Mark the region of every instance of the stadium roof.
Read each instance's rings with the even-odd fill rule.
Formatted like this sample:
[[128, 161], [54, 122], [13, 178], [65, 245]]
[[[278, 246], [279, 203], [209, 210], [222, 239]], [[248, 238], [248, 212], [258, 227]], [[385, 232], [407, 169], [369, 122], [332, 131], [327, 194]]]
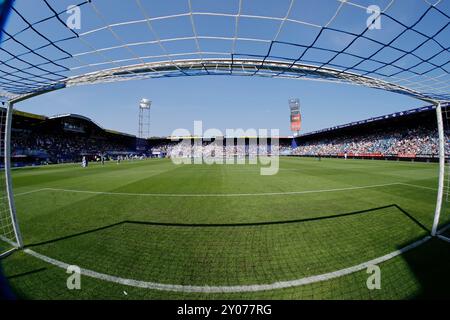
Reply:
[[86, 121], [91, 122], [100, 127], [96, 122], [87, 117], [81, 115], [69, 113], [68, 114], [54, 115], [47, 118], [51, 119], [68, 118], [76, 118], [81, 119]]
[[373, 0], [369, 2], [362, 0], [266, 0], [262, 4], [253, 0], [208, 0], [164, 1], [121, 0], [113, 4], [108, 0], [79, 0], [81, 30], [70, 24], [67, 9], [72, 0], [34, 0], [32, 7], [27, 0], [16, 0], [0, 46], [0, 95], [15, 102], [43, 93], [74, 85], [141, 79], [207, 75], [256, 76], [276, 78], [304, 79], [356, 84], [403, 94], [427, 101], [450, 101], [450, 1], [434, 0]]
[[[436, 105], [427, 106], [398, 112], [386, 115], [371, 118], [350, 123], [336, 126], [307, 133], [298, 136], [298, 138], [307, 137], [322, 133], [335, 131], [336, 130], [358, 126], [377, 122], [381, 122], [386, 120], [400, 118], [408, 116], [432, 111], [436, 109]], [[443, 108], [448, 108], [449, 105], [444, 105]]]
[[[18, 110], [14, 110], [14, 113], [12, 114], [28, 118], [30, 118], [38, 120], [45, 120], [48, 118], [42, 115], [33, 114], [31, 113]], [[2, 109], [4, 109], [3, 107]]]
[[107, 129], [106, 129], [99, 124], [93, 120], [85, 116], [77, 114], [70, 113], [68, 114], [56, 115], [48, 117], [48, 119], [61, 119], [65, 118], [80, 119], [82, 120], [90, 123], [102, 130], [109, 133], [113, 134], [126, 136], [131, 137], [135, 137], [137, 136], [133, 135], [113, 130]]
[[[94, 125], [100, 129], [108, 133], [112, 134], [125, 136], [130, 137], [135, 137], [137, 136], [126, 133], [120, 132], [115, 130], [107, 129], [103, 127], [96, 122], [89, 118], [88, 117], [76, 114], [68, 114], [56, 115], [48, 117], [41, 115], [34, 114], [18, 110], [14, 110], [14, 115], [21, 116], [26, 118], [30, 118], [43, 121], [48, 120], [68, 118], [76, 119], [80, 119], [84, 121], [88, 122]], [[0, 106], [0, 110], [5, 110], [5, 108]]]

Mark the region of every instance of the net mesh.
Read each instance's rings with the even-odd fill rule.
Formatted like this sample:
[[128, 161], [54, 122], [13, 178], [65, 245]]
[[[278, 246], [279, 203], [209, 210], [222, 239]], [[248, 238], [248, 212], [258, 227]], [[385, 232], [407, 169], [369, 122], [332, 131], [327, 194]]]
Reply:
[[323, 80], [358, 84], [406, 94], [423, 99], [449, 100], [449, 71], [450, 7], [448, 1], [413, 0], [409, 1], [382, 0], [369, 2], [360, 0], [347, 1], [335, 0], [281, 0], [267, 2], [263, 5], [254, 0], [215, 1], [187, 0], [166, 2], [162, 0], [149, 1], [135, 0], [121, 1], [113, 4], [106, 0], [80, 1], [75, 9], [67, 10], [74, 0], [37, 0], [32, 5], [27, 1], [15, 1], [0, 49], [0, 86], [3, 95], [10, 98], [77, 84], [147, 78], [202, 75], [240, 75]]
[[[325, 0], [277, 0], [260, 2], [255, 0], [177, 0], [129, 1], [81, 0], [70, 10], [73, 0], [36, 0], [32, 2], [19, 0], [15, 3], [0, 46], [0, 97], [15, 99], [72, 85], [152, 78], [210, 75], [251, 76], [329, 81], [362, 85], [400, 93], [422, 99], [450, 101], [449, 87], [450, 9], [448, 1], [402, 0]], [[344, 219], [339, 223], [305, 224], [292, 222], [286, 230], [277, 225], [245, 227], [247, 232], [238, 232], [233, 226], [204, 229], [172, 226], [174, 233], [159, 225], [126, 223], [98, 230], [107, 241], [95, 241], [94, 232], [78, 234], [48, 243], [39, 243], [38, 251], [63, 261], [70, 260], [88, 268], [126, 278], [135, 278], [138, 270], [140, 280], [161, 281], [167, 283], [228, 285], [262, 283], [300, 278], [341, 269], [404, 247], [413, 239], [428, 235], [429, 231], [399, 208], [391, 212], [373, 216], [358, 215], [351, 221], [360, 232], [336, 233], [336, 228], [348, 224]], [[254, 293], [216, 294], [175, 293], [119, 285], [94, 278], [85, 278], [80, 297], [121, 298], [203, 298], [207, 297], [254, 298], [408, 298], [435, 291], [427, 287], [430, 264], [443, 255], [442, 243], [432, 240], [416, 250], [382, 263], [385, 291], [371, 291], [366, 288], [367, 272], [363, 270], [334, 279], [302, 286]], [[31, 258], [28, 266], [14, 263], [23, 256], [12, 256], [4, 265], [17, 292], [44, 298], [81, 298], [64, 287], [68, 274], [61, 268], [49, 268], [45, 262]], [[4, 196], [0, 202], [0, 226], [6, 248], [14, 237], [7, 202]], [[324, 234], [334, 236], [339, 234], [341, 243], [326, 238], [329, 247], [337, 246], [330, 256], [320, 250]], [[375, 250], [369, 252], [363, 241], [378, 239]], [[193, 265], [187, 248], [199, 248]], [[373, 219], [371, 228], [361, 229], [362, 219]], [[446, 277], [434, 274], [448, 293]], [[428, 264], [417, 263], [419, 255], [429, 255]], [[300, 268], [307, 258], [315, 269]], [[181, 247], [173, 236], [176, 232], [185, 241]], [[131, 246], [137, 246], [142, 254], [132, 256]], [[0, 175], [2, 194], [6, 195], [4, 176]], [[5, 116], [2, 112], [2, 151]], [[224, 243], [213, 243], [208, 239], [223, 239]], [[434, 263], [447, 270], [448, 263]], [[399, 190], [401, 196], [392, 200], [404, 199], [404, 190]], [[283, 250], [292, 247], [295, 256]], [[367, 256], [355, 258], [355, 251]], [[168, 256], [169, 249], [178, 251]], [[131, 265], [131, 259], [141, 259]], [[445, 183], [450, 186], [450, 175]]]

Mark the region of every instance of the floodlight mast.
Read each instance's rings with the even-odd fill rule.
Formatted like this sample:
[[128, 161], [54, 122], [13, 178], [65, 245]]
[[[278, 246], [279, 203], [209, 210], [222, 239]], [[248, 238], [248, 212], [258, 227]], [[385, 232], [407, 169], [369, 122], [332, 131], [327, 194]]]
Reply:
[[140, 101], [139, 106], [139, 130], [138, 137], [142, 139], [149, 138], [150, 138], [150, 114], [152, 102], [148, 99], [144, 98]]

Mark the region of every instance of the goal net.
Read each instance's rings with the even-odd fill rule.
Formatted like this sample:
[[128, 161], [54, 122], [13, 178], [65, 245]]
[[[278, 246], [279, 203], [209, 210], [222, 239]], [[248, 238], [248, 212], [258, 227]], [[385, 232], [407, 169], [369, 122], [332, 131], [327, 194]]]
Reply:
[[[52, 91], [73, 86], [134, 80], [217, 75], [322, 81], [363, 86], [403, 95], [436, 105], [442, 103], [443, 119], [448, 130], [450, 121], [445, 104], [450, 102], [450, 0], [267, 0], [263, 1], [251, 0], [116, 0], [16, 0], [14, 4], [7, 25], [0, 28], [0, 96], [13, 106], [27, 99]], [[257, 283], [280, 280], [272, 263], [280, 263], [281, 267], [295, 268], [297, 261], [287, 254], [284, 260], [278, 258], [278, 248], [299, 244], [295, 252], [305, 252], [313, 265], [322, 265], [324, 260], [333, 262], [333, 269], [316, 269], [317, 273], [294, 275], [293, 286], [305, 279], [318, 278], [313, 289], [306, 287], [303, 297], [315, 298], [317, 292], [327, 292], [330, 288], [322, 280], [327, 277], [335, 277], [339, 268], [339, 277], [359, 272], [356, 277], [364, 278], [366, 264], [382, 263], [423, 243], [414, 243], [390, 253], [385, 250], [393, 239], [385, 232], [390, 220], [373, 219], [364, 239], [377, 240], [382, 257], [362, 259], [360, 254], [372, 252], [366, 247], [349, 251], [347, 244], [366, 245], [357, 238], [370, 215], [358, 215], [351, 230], [329, 219], [324, 227], [310, 233], [311, 241], [305, 241], [306, 227], [291, 226], [290, 233], [279, 229], [281, 236], [271, 241], [272, 231], [254, 232], [254, 236], [246, 236], [244, 243], [249, 246], [239, 255], [240, 245], [234, 245], [242, 231], [229, 232], [223, 227], [191, 230], [188, 237], [181, 230], [179, 237], [187, 247], [169, 239], [167, 247], [178, 251], [180, 256], [191, 251], [183, 249], [205, 246], [205, 258], [195, 260], [210, 261], [209, 253], [220, 252], [207, 239], [223, 239], [232, 244], [222, 255], [229, 258], [231, 268], [243, 265], [251, 273], [267, 256], [262, 249], [252, 263], [240, 264], [230, 257], [247, 257], [265, 240], [274, 248], [273, 258], [267, 260], [267, 269], [252, 273], [260, 275], [269, 274], [269, 279], [262, 277]], [[8, 162], [9, 140], [6, 110], [2, 109], [0, 139], [3, 172], [0, 176], [0, 255], [22, 246], [15, 215], [10, 181], [12, 173], [3, 164]], [[117, 236], [116, 241], [99, 241], [90, 233], [84, 235], [89, 246], [103, 245], [110, 246], [110, 250], [94, 249], [98, 265], [109, 264], [113, 252], [129, 269], [136, 253], [125, 246], [128, 242]], [[450, 164], [447, 160], [444, 180], [440, 174], [440, 188], [445, 183], [442, 205], [433, 201], [426, 213], [436, 208], [435, 221], [438, 234], [443, 239], [449, 239]], [[192, 259], [186, 255], [186, 263], [173, 263], [178, 256], [165, 261], [165, 251], [160, 262], [163, 270], [174, 276], [172, 283], [191, 283], [189, 278], [177, 278]], [[317, 250], [315, 243], [321, 234], [340, 235], [342, 250]], [[159, 242], [158, 233], [142, 233], [141, 246]], [[406, 284], [395, 269], [391, 267], [394, 282], [403, 284], [398, 287], [416, 286], [414, 278]], [[347, 295], [354, 297], [355, 278], [350, 276], [337, 281], [346, 281]], [[216, 269], [208, 268], [212, 286], [217, 284], [215, 269], [221, 272], [225, 269], [217, 259]], [[405, 234], [393, 232], [401, 245], [412, 239], [403, 227]], [[320, 245], [330, 248], [334, 247], [335, 237], [327, 237]], [[347, 255], [358, 254], [354, 267], [347, 266]], [[224, 277], [223, 283], [234, 284], [243, 279]], [[135, 225], [119, 225], [134, 235]], [[434, 179], [436, 165], [430, 165], [430, 182]], [[438, 187], [431, 182], [425, 188], [433, 193]], [[151, 226], [156, 229], [166, 236], [164, 226]], [[391, 220], [395, 218], [389, 211], [382, 216]], [[135, 275], [139, 269], [131, 270], [123, 277]], [[442, 146], [445, 140], [429, 137]], [[108, 237], [114, 229], [101, 229]], [[159, 268], [144, 268], [157, 273]], [[155, 280], [159, 282], [161, 274], [155, 274]], [[156, 237], [149, 242], [148, 234]], [[143, 254], [143, 260], [153, 256]], [[197, 270], [204, 270], [204, 266], [198, 265]]]
[[[0, 101], [2, 104], [0, 110], [0, 194], [0, 258], [6, 255], [19, 246], [20, 241], [17, 236], [17, 223], [15, 226], [15, 215], [13, 214], [14, 210], [14, 204], [9, 201], [12, 199], [12, 189], [9, 194], [8, 187], [12, 184], [7, 180], [11, 178], [5, 172], [10, 169], [4, 167], [7, 162], [9, 167], [9, 159], [10, 155], [7, 149], [10, 147], [10, 142], [7, 138], [7, 131], [10, 125], [7, 125], [7, 108], [4, 107], [5, 103], [5, 97], [0, 97]], [[0, 0], [0, 41], [2, 41], [3, 29], [9, 15], [13, 1], [9, 0]]]
[[[13, 104], [43, 93], [76, 85], [144, 79], [206, 75], [255, 76], [301, 80], [305, 79], [355, 84], [397, 93], [434, 103], [450, 101], [449, 43], [450, 17], [448, 3], [441, 1], [412, 0], [406, 5], [404, 1], [374, 1], [374, 5], [364, 5], [359, 1], [277, 0], [261, 6], [250, 0], [218, 1], [187, 0], [174, 2], [133, 0], [121, 1], [113, 6], [106, 0], [81, 0], [76, 6], [69, 0], [39, 0], [31, 7], [28, 1], [14, 1], [7, 24], [1, 29], [0, 48], [0, 97]], [[14, 242], [6, 195], [3, 191], [1, 225], [3, 238]], [[2, 153], [4, 141], [6, 116], [2, 113]], [[2, 189], [7, 185], [3, 176]], [[440, 225], [445, 217], [445, 211], [440, 220]], [[449, 118], [445, 110], [444, 119]]]

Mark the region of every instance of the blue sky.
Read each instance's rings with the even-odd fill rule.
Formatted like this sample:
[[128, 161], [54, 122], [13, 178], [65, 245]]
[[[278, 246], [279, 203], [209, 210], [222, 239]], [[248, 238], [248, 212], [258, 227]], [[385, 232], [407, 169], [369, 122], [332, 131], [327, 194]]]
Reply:
[[355, 86], [320, 82], [277, 79], [216, 76], [202, 76], [198, 77], [163, 79], [155, 79], [68, 88], [31, 99], [17, 105], [18, 109], [35, 113], [50, 115], [65, 113], [78, 113], [89, 117], [105, 127], [137, 135], [138, 117], [138, 103], [143, 96], [153, 101], [151, 134], [157, 136], [168, 136], [177, 128], [193, 129], [193, 121], [202, 119], [205, 128], [217, 128], [223, 131], [227, 128], [256, 128], [279, 129], [282, 135], [289, 135], [289, 115], [288, 98], [300, 97], [303, 117], [303, 133], [327, 127], [416, 107], [423, 106], [423, 102], [407, 97], [378, 90]]
[[[137, 135], [138, 101], [144, 97], [153, 100], [151, 134], [157, 136], [168, 136], [177, 128], [192, 129], [194, 120], [203, 120], [205, 128], [257, 128], [279, 129], [282, 135], [289, 135], [289, 119], [288, 98], [301, 98], [303, 119], [303, 133], [393, 112], [423, 106], [422, 102], [395, 94], [354, 86], [319, 82], [239, 77], [199, 77], [158, 79], [75, 87], [55, 92], [20, 103], [17, 109], [45, 115], [76, 113], [87, 116], [105, 127]], [[72, 70], [64, 75], [69, 76], [118, 66], [108, 61], [142, 57], [147, 62], [162, 61], [158, 55], [183, 53], [177, 59], [199, 58], [198, 50], [204, 51], [203, 58], [229, 57], [232, 50], [234, 36], [240, 38], [234, 43], [235, 53], [242, 58], [251, 54], [266, 56], [270, 42], [241, 40], [243, 39], [278, 40], [272, 47], [271, 55], [290, 61], [297, 60], [304, 50], [300, 45], [310, 45], [319, 29], [310, 24], [322, 26], [332, 21], [328, 27], [360, 34], [365, 28], [369, 14], [360, 8], [347, 5], [333, 18], [341, 2], [334, 0], [295, 0], [288, 18], [306, 23], [286, 22], [279, 33], [280, 20], [254, 19], [249, 16], [267, 16], [284, 18], [292, 0], [242, 0], [241, 14], [247, 16], [239, 20], [239, 29], [235, 28], [235, 16], [219, 16], [197, 15], [193, 17], [196, 29], [194, 33], [189, 15], [152, 21], [152, 26], [159, 39], [173, 40], [164, 42], [165, 52], [155, 41], [155, 35], [150, 32], [146, 23], [129, 24], [112, 27], [116, 36], [106, 29], [82, 36], [83, 43], [77, 39], [58, 42], [59, 47], [73, 54], [82, 54], [76, 59], [69, 59], [59, 62]], [[95, 10], [89, 3], [81, 8], [81, 34], [109, 24], [133, 21], [143, 19], [143, 12], [139, 9], [135, 0], [94, 0]], [[190, 13], [188, 0], [141, 0], [145, 12], [150, 18]], [[399, 0], [386, 12], [405, 25], [412, 25], [429, 7], [423, 0]], [[239, 0], [191, 0], [192, 12], [210, 12], [234, 15], [239, 11]], [[389, 74], [417, 64], [418, 58], [426, 59], [440, 50], [429, 41], [416, 52], [416, 57], [408, 55], [389, 67], [381, 68], [380, 73]], [[36, 1], [32, 7], [29, 0], [16, 0], [15, 7], [32, 23], [52, 14], [42, 1]], [[366, 32], [368, 38], [386, 43], [395, 38], [405, 28], [385, 17], [380, 30]], [[340, 50], [347, 46], [353, 38], [327, 29], [315, 45], [320, 48]], [[57, 19], [51, 19], [36, 27], [54, 41], [73, 35]], [[402, 52], [387, 47], [374, 57], [380, 62], [365, 61], [358, 67], [372, 71], [396, 59]], [[433, 11], [415, 27], [425, 34], [430, 35], [447, 23], [442, 16]], [[345, 51], [366, 58], [381, 46], [370, 41], [359, 39]], [[424, 39], [410, 32], [395, 40], [392, 45], [409, 51]], [[331, 53], [313, 49], [304, 54], [301, 62], [322, 64], [327, 62]], [[18, 38], [34, 49], [46, 44], [33, 30], [27, 30]], [[54, 60], [64, 57], [63, 52], [50, 47], [38, 50], [40, 54]], [[25, 27], [17, 16], [12, 15], [7, 29], [11, 35]], [[353, 57], [341, 55], [330, 63], [348, 67], [359, 62]], [[19, 54], [28, 50], [13, 41], [2, 42], [3, 49]], [[362, 7], [375, 4], [384, 9], [391, 0], [352, 0]], [[62, 11], [75, 1], [69, 0], [49, 0], [56, 11]], [[448, 44], [450, 37], [450, 26], [435, 39]], [[432, 59], [435, 64], [449, 61], [449, 51]], [[31, 63], [42, 63], [42, 59], [32, 54], [21, 56]], [[438, 8], [450, 13], [450, 1], [442, 1]], [[84, 42], [96, 49], [116, 48], [102, 51], [102, 55], [93, 52]], [[406, 78], [413, 76], [409, 71], [398, 76]], [[23, 63], [14, 60], [9, 62], [23, 68]], [[0, 59], [10, 59], [4, 52], [0, 52]], [[422, 63], [417, 68], [430, 68], [430, 64]], [[127, 60], [124, 64], [140, 63], [138, 60]], [[122, 43], [133, 44], [129, 49], [121, 47]], [[201, 38], [198, 43], [192, 38], [195, 34]], [[221, 37], [221, 39], [202, 38], [200, 36]], [[226, 53], [218, 57], [217, 52]], [[448, 72], [442, 80], [449, 78]], [[103, 17], [96, 15], [96, 9]]]

